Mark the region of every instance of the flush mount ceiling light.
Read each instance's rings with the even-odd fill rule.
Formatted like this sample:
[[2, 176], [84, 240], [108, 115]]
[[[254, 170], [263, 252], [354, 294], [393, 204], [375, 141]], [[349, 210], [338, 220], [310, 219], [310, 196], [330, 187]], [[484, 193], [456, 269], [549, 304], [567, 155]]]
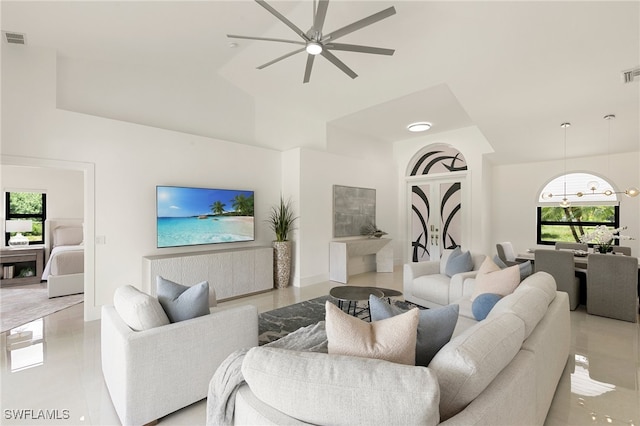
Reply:
[[432, 126], [432, 124], [427, 122], [418, 122], [407, 125], [407, 129], [411, 132], [423, 132], [429, 130]]

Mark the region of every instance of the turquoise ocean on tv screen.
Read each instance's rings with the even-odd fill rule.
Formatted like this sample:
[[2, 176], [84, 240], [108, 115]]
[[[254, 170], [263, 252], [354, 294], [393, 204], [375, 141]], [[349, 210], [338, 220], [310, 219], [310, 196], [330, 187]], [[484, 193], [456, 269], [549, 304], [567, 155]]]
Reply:
[[233, 217], [221, 217], [207, 216], [206, 218], [190, 217], [161, 217], [157, 219], [157, 226], [158, 238], [157, 247], [166, 247], [207, 244], [254, 240], [254, 218], [249, 216]]

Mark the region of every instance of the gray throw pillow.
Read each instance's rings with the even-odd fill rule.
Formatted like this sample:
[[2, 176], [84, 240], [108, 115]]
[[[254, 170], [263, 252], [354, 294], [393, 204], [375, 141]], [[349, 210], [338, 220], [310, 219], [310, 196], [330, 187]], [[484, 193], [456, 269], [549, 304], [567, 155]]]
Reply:
[[[518, 264], [519, 267], [520, 281], [524, 280], [526, 278], [533, 273], [533, 267], [531, 261], [526, 261]], [[493, 259], [494, 263], [501, 269], [505, 269], [509, 266], [505, 263], [496, 254]]]
[[[452, 335], [458, 320], [459, 308], [458, 304], [449, 305], [432, 309], [420, 310], [417, 333], [415, 365], [420, 366], [428, 366], [432, 359], [440, 349], [450, 341]], [[369, 303], [372, 321], [377, 321], [392, 317], [407, 312], [402, 309], [394, 305], [388, 303], [386, 299], [382, 299], [370, 294]]]
[[157, 294], [158, 300], [172, 324], [173, 323], [190, 319], [205, 315], [210, 313], [209, 306], [209, 285], [207, 281], [202, 282], [191, 287], [178, 284], [159, 276], [157, 278]]
[[450, 277], [454, 275], [459, 273], [468, 272], [473, 270], [473, 260], [469, 251], [464, 252], [463, 253], [459, 245], [451, 253], [447, 261], [445, 268], [445, 274]]

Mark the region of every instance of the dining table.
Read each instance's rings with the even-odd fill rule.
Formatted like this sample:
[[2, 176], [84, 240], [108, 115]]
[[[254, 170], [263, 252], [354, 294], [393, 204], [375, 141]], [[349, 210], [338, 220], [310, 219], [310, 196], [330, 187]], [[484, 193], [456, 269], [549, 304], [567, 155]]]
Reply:
[[[595, 253], [592, 251], [587, 252], [580, 250], [567, 250], [574, 252], [574, 258], [575, 268], [579, 270], [585, 270], [588, 265], [588, 255]], [[518, 262], [531, 261], [533, 264], [535, 261], [535, 249], [529, 249], [527, 252], [518, 254], [515, 260]], [[613, 256], [623, 256], [623, 254], [610, 254]], [[640, 270], [640, 258], [639, 260], [638, 266]]]

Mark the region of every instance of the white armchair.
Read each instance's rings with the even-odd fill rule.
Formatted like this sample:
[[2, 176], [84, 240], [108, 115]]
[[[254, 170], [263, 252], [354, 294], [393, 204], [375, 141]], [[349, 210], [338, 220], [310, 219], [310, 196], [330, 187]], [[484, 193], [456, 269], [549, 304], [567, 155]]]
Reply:
[[211, 314], [142, 331], [133, 331], [121, 318], [113, 306], [102, 306], [101, 341], [102, 369], [108, 390], [117, 413], [123, 425], [144, 425], [200, 400], [206, 398], [210, 381], [216, 369], [229, 354], [238, 349], [258, 346], [258, 316], [256, 306], [246, 305], [227, 309], [211, 308]]
[[403, 290], [405, 300], [430, 308], [435, 308], [447, 305], [472, 294], [477, 271], [484, 260], [486, 256], [480, 254], [472, 255], [473, 263], [473, 270], [469, 272], [458, 273], [450, 277], [445, 274], [445, 269], [448, 258], [453, 250], [444, 249], [440, 261], [413, 262], [404, 265], [403, 276]]

